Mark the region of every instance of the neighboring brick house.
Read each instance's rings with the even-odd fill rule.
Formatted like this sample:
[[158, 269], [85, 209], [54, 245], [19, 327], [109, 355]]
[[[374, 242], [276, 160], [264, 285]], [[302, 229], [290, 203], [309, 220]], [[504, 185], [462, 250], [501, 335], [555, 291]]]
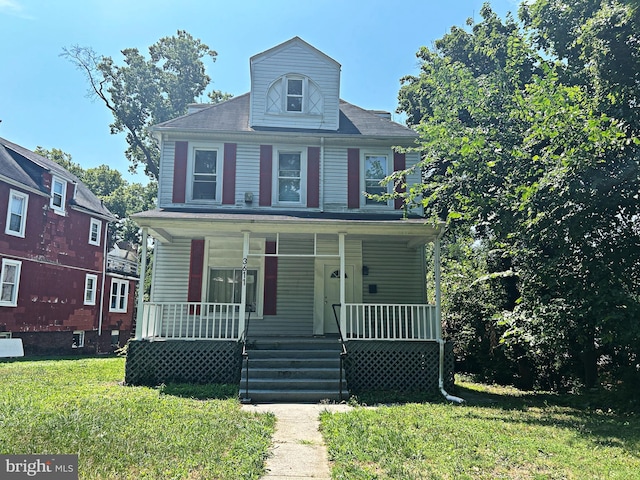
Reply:
[[130, 336], [134, 311], [134, 295], [138, 273], [107, 268], [106, 256], [109, 222], [116, 219], [96, 196], [76, 177], [54, 162], [0, 137], [0, 338], [22, 338], [25, 355], [111, 352], [118, 345], [122, 346]]

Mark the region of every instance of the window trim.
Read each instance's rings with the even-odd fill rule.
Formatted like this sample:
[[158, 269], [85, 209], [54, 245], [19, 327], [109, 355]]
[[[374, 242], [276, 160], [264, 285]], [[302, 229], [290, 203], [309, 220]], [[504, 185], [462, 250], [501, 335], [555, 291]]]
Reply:
[[[127, 313], [129, 290], [129, 281], [115, 278], [112, 278], [109, 293], [109, 312], [123, 313]], [[113, 305], [114, 295], [114, 289], [115, 284], [119, 286], [116, 291], [115, 298], [117, 299], [115, 308]], [[125, 290], [123, 295], [121, 295], [121, 290], [120, 286], [125, 285]], [[122, 307], [118, 306], [123, 303]]]
[[[67, 189], [67, 182], [64, 180], [54, 175], [51, 182], [51, 191], [50, 206], [56, 213], [64, 215], [65, 214]], [[62, 187], [62, 191], [60, 195], [61, 199], [61, 205], [59, 206], [55, 205], [55, 197], [56, 199], [55, 187], [56, 183], [60, 183]]]
[[0, 305], [2, 307], [17, 307], [17, 303], [18, 299], [20, 283], [22, 262], [17, 260], [7, 259], [9, 258], [3, 258], [0, 268], [0, 294], [1, 296], [2, 289], [5, 283], [5, 266], [12, 265], [16, 267], [16, 276], [14, 286], [14, 290], [11, 299], [3, 301], [0, 296]]
[[74, 330], [73, 332], [73, 336], [74, 338], [77, 334], [79, 339], [79, 340], [78, 344], [74, 344], [72, 340], [72, 348], [83, 348], [85, 345], [85, 331], [81, 330]]
[[[392, 152], [366, 151], [361, 153], [360, 164], [360, 182], [361, 192], [367, 192], [366, 161], [368, 157], [385, 157], [387, 165], [387, 173], [385, 177], [389, 175], [394, 171], [393, 166], [393, 157]], [[380, 202], [372, 203], [367, 203], [367, 197], [363, 194], [359, 197], [361, 198], [360, 203], [361, 208], [372, 209], [383, 209], [394, 208], [393, 199], [389, 198], [385, 203]], [[386, 193], [388, 194], [392, 193], [393, 185], [390, 181], [386, 186]]]
[[[25, 237], [29, 195], [23, 192], [12, 189], [10, 189], [9, 196], [9, 200], [7, 208], [7, 214], [5, 230], [5, 234], [23, 238]], [[12, 212], [12, 203], [15, 196], [23, 200], [23, 209], [21, 213], [21, 219], [19, 231], [12, 230], [10, 229]]]
[[0, 332], [0, 339], [11, 339], [12, 337], [12, 332]]
[[[187, 174], [186, 197], [187, 201], [191, 203], [222, 204], [222, 192], [224, 160], [224, 145], [215, 143], [190, 143], [189, 148], [187, 162]], [[216, 151], [216, 186], [214, 199], [193, 199], [193, 187], [195, 179], [195, 163], [196, 151]]]
[[[308, 148], [304, 147], [290, 146], [280, 146], [274, 148], [274, 159], [272, 163], [272, 206], [300, 207], [306, 207], [307, 201], [307, 187], [308, 179], [307, 166], [308, 162], [307, 155]], [[300, 201], [284, 201], [279, 199], [279, 170], [280, 154], [290, 154], [295, 153], [300, 155]]]
[[[307, 113], [307, 108], [306, 102], [307, 96], [307, 85], [308, 81], [307, 77], [300, 75], [285, 75], [283, 88], [284, 112], [288, 114], [293, 114], [297, 115]], [[289, 94], [289, 80], [297, 80], [301, 82], [301, 94]], [[300, 98], [300, 110], [290, 110], [288, 100], [290, 96], [296, 98]]]
[[[98, 276], [94, 274], [86, 274], [85, 278], [84, 299], [84, 305], [96, 305], [97, 289], [97, 284]], [[90, 280], [93, 280], [93, 288], [89, 290], [89, 284]], [[87, 300], [87, 293], [91, 292], [91, 298]]]
[[[96, 246], [100, 246], [101, 242], [101, 232], [102, 222], [95, 218], [91, 218], [90, 221], [89, 238], [88, 243]], [[94, 225], [97, 227], [96, 232], [96, 240], [92, 240], [93, 229]]]

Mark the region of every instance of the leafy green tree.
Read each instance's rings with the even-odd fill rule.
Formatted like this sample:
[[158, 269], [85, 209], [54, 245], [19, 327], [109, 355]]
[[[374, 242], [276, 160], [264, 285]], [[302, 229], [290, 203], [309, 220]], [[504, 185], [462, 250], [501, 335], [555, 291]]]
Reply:
[[[417, 77], [404, 77], [399, 96], [400, 108], [420, 134], [419, 149], [423, 154], [423, 184], [408, 189], [407, 202], [422, 205], [427, 216], [446, 218], [449, 224], [443, 281], [450, 291], [444, 323], [461, 346], [463, 360], [485, 373], [513, 372], [513, 379], [529, 387], [535, 385], [559, 389], [576, 384], [594, 386], [599, 377], [619, 380], [632, 377], [640, 353], [639, 296], [640, 237], [638, 232], [640, 176], [637, 140], [633, 132], [633, 119], [612, 117], [623, 110], [604, 108], [588, 70], [578, 68], [574, 76], [558, 58], [539, 56], [510, 16], [503, 25], [486, 4], [481, 11], [483, 20], [469, 32], [456, 28], [435, 43], [435, 49], [420, 48], [421, 72]], [[464, 285], [446, 273], [463, 271]], [[468, 266], [459, 270], [447, 264], [453, 260]], [[494, 336], [500, 336], [500, 347], [495, 346]]]
[[[120, 66], [110, 57], [100, 56], [90, 48], [77, 46], [63, 49], [62, 56], [66, 58], [85, 74], [89, 83], [89, 94], [101, 100], [112, 113], [114, 120], [110, 127], [112, 134], [125, 132], [128, 147], [125, 153], [131, 164], [130, 171], [136, 171], [139, 166], [143, 166], [145, 173], [153, 179], [158, 177], [159, 150], [149, 131], [151, 126], [186, 113], [188, 104], [193, 103], [205, 90], [212, 79], [205, 72], [204, 59], [216, 60], [217, 53], [185, 31], [179, 30], [175, 36], [164, 37], [149, 47], [149, 58], [145, 57], [137, 48], [123, 49], [124, 63]], [[228, 94], [217, 91], [209, 92], [209, 98], [213, 101], [220, 101], [229, 98]]]

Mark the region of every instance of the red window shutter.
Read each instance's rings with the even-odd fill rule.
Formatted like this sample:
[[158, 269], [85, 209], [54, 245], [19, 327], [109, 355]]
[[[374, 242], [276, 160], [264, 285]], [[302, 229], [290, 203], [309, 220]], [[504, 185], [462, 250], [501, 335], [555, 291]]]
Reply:
[[202, 239], [193, 239], [191, 243], [190, 262], [188, 292], [188, 297], [187, 301], [192, 302], [200, 302], [201, 300], [203, 275], [204, 255], [204, 251], [205, 241]]
[[312, 208], [319, 208], [319, 191], [320, 187], [319, 183], [320, 179], [320, 147], [309, 147], [307, 157], [307, 207]]
[[235, 204], [236, 164], [237, 144], [233, 143], [224, 143], [224, 154], [223, 183], [222, 204], [231, 205]]
[[270, 206], [272, 198], [272, 145], [260, 145], [260, 179], [259, 206]]
[[[265, 271], [264, 300], [263, 315], [275, 315], [277, 306], [277, 281], [278, 259], [277, 257], [268, 257], [265, 258]], [[268, 241], [266, 243], [266, 254], [276, 254], [276, 242]]]
[[[400, 171], [406, 169], [406, 158], [404, 153], [394, 152], [394, 171]], [[404, 202], [402, 198], [394, 198], [394, 205], [395, 209], [401, 209]], [[406, 190], [406, 188], [398, 183], [395, 187], [395, 193], [404, 193]]]
[[347, 150], [348, 172], [348, 198], [347, 207], [350, 209], [355, 209], [360, 207], [360, 194], [361, 196], [360, 187], [360, 150], [355, 148], [350, 148]]
[[188, 142], [180, 141], [175, 142], [174, 161], [173, 193], [172, 199], [173, 203], [185, 203], [185, 195], [187, 171], [187, 162]]

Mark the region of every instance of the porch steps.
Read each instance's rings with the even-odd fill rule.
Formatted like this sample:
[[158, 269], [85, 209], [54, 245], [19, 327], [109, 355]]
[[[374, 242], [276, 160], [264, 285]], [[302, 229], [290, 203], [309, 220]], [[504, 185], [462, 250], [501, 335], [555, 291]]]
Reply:
[[[339, 341], [332, 337], [274, 337], [272, 338], [250, 339], [248, 346], [249, 364], [248, 398], [253, 402], [279, 402], [312, 403], [325, 400], [340, 401], [340, 355], [341, 347]], [[243, 364], [240, 387], [241, 398], [246, 397], [247, 375], [246, 364]], [[347, 398], [348, 394], [343, 372], [342, 389], [343, 397]]]

